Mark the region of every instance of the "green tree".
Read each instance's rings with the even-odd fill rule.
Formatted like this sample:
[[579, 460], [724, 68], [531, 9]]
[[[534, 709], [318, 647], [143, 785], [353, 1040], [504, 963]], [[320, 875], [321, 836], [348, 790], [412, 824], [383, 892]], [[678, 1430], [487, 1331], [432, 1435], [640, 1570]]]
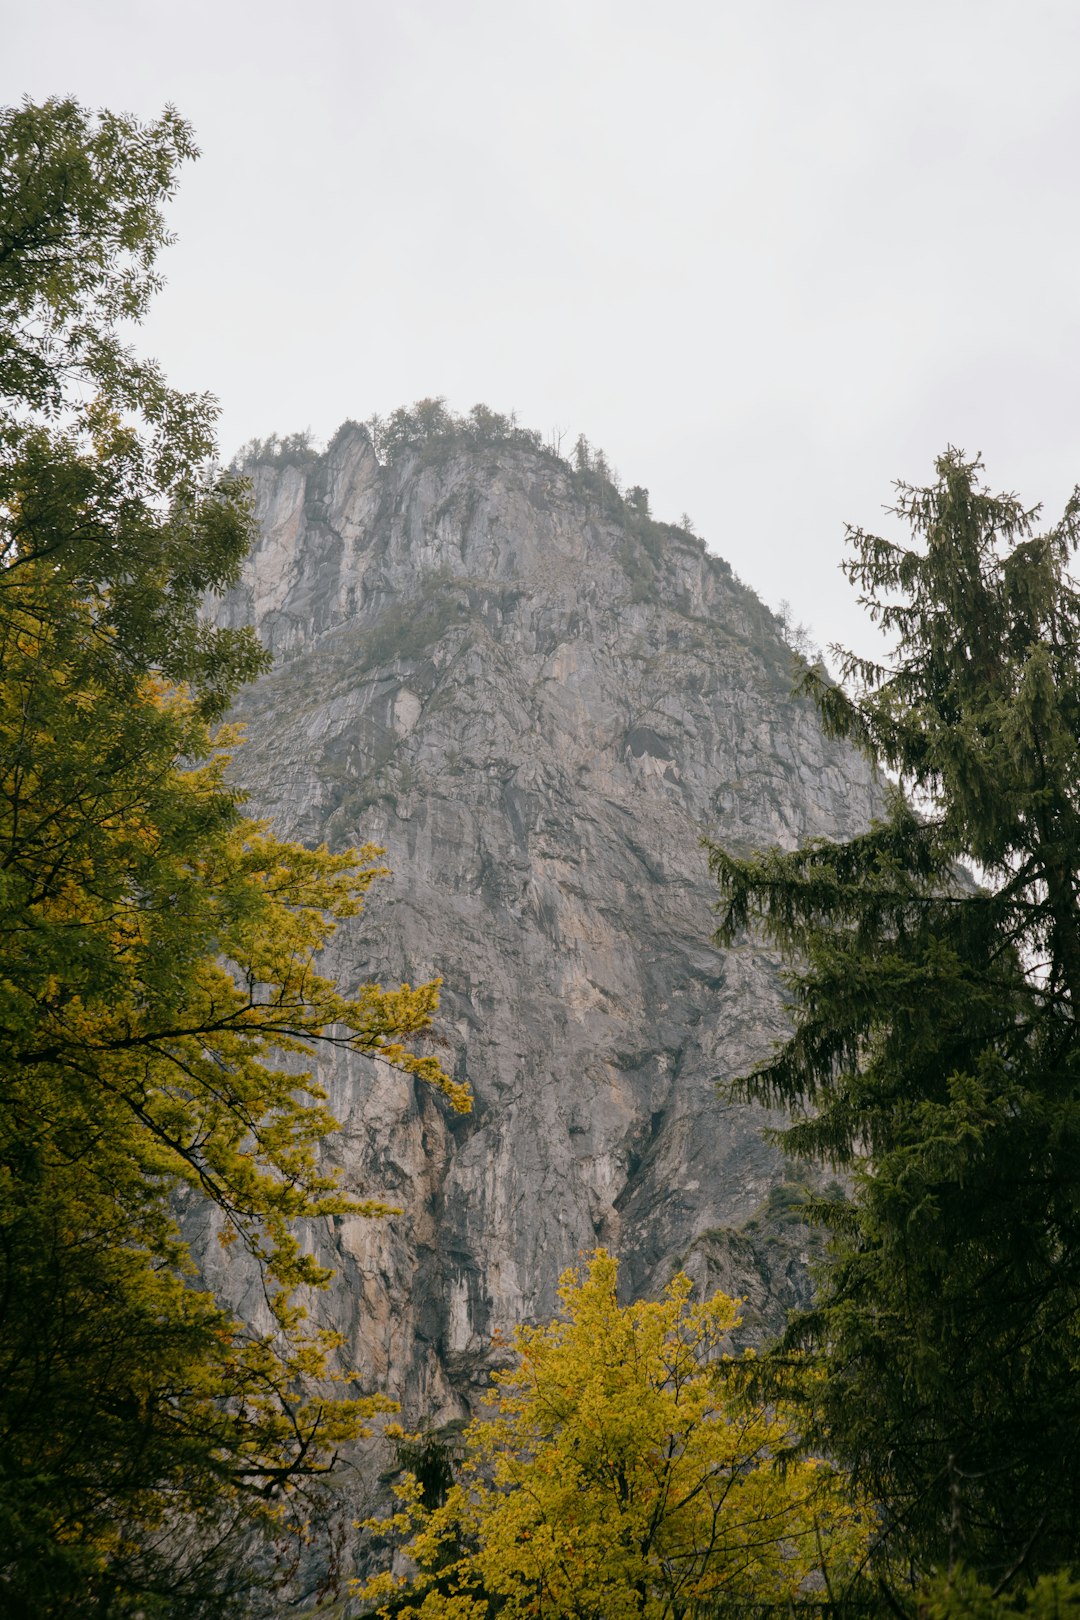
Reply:
[[[12, 1616], [214, 1613], [250, 1583], [250, 1567], [229, 1568], [229, 1530], [279, 1524], [290, 1490], [319, 1472], [380, 1404], [335, 1369], [336, 1340], [306, 1314], [328, 1273], [315, 1262], [296, 1223], [340, 1213], [379, 1213], [320, 1168], [319, 1144], [335, 1124], [304, 1062], [318, 1044], [338, 1043], [397, 1065], [467, 1108], [468, 1094], [416, 1047], [436, 1008], [437, 986], [341, 990], [318, 972], [318, 955], [338, 920], [358, 915], [380, 852], [304, 850], [247, 819], [223, 772], [235, 735], [215, 724], [239, 683], [266, 662], [250, 633], [210, 630], [198, 616], [204, 594], [234, 582], [252, 532], [243, 485], [203, 472], [212, 443], [213, 402], [177, 394], [118, 341], [114, 323], [145, 308], [177, 161], [193, 152], [189, 129], [171, 112], [150, 126], [54, 101], [0, 115], [0, 838], [0, 1608]], [[268, 1326], [242, 1324], [199, 1284], [177, 1224], [178, 1207], [208, 1200], [223, 1243], [244, 1246], [264, 1277]]]
[[592, 451], [588, 441], [584, 434], [579, 434], [573, 448], [573, 462], [574, 470], [580, 475], [588, 474], [591, 469], [592, 461]]
[[972, 1577], [969, 1572], [959, 1569], [926, 1583], [918, 1594], [917, 1611], [920, 1620], [1014, 1620], [1021, 1615], [1030, 1620], [1075, 1620], [1080, 1613], [1080, 1583], [1064, 1571], [1042, 1575], [1024, 1589], [999, 1592]]
[[27, 575], [36, 560], [51, 564], [33, 576], [35, 593], [47, 583], [55, 599], [49, 613], [78, 600], [94, 602], [94, 635], [111, 638], [117, 675], [129, 679], [150, 668], [191, 687], [203, 715], [221, 714], [236, 687], [267, 664], [251, 631], [212, 630], [198, 618], [203, 595], [234, 583], [253, 535], [242, 483], [207, 476], [217, 406], [209, 395], [181, 394], [168, 386], [157, 364], [137, 357], [123, 344], [117, 325], [139, 320], [159, 285], [156, 256], [170, 240], [160, 207], [174, 191], [178, 164], [196, 154], [190, 127], [171, 109], [149, 126], [105, 111], [96, 117], [72, 101], [0, 109], [0, 508], [0, 587], [12, 610], [31, 587]]
[[616, 1262], [600, 1250], [581, 1271], [567, 1271], [561, 1285], [562, 1315], [547, 1327], [517, 1329], [515, 1365], [496, 1376], [496, 1415], [467, 1429], [461, 1480], [432, 1511], [412, 1475], [401, 1488], [402, 1512], [372, 1527], [408, 1538], [404, 1550], [417, 1569], [412, 1577], [378, 1574], [361, 1587], [360, 1597], [405, 1620], [486, 1620], [491, 1601], [502, 1615], [668, 1620], [693, 1614], [697, 1605], [787, 1603], [810, 1581], [847, 1580], [865, 1548], [866, 1524], [834, 1469], [819, 1460], [785, 1461], [794, 1438], [790, 1414], [779, 1405], [755, 1408], [740, 1395], [740, 1365], [722, 1353], [725, 1337], [737, 1323], [737, 1306], [723, 1295], [695, 1306], [689, 1280], [680, 1274], [659, 1303], [616, 1304]]
[[739, 858], [713, 845], [710, 858], [722, 892], [719, 942], [735, 947], [751, 923], [789, 959], [794, 1033], [769, 1061], [737, 1085], [738, 1093], [792, 1110], [794, 1123], [778, 1134], [786, 1153], [843, 1167], [852, 1176], [852, 1201], [820, 1209], [833, 1233], [815, 1307], [793, 1323], [786, 1343], [816, 1348], [822, 1369], [811, 1436], [847, 1465], [882, 1513], [877, 1569], [893, 1581], [961, 1561], [998, 1588], [1074, 1561], [1080, 1548], [1080, 1034], [1080, 600], [1067, 569], [1080, 529], [1080, 501], [1074, 495], [1059, 526], [1036, 535], [1036, 513], [980, 484], [981, 464], [950, 448], [928, 489], [900, 485], [896, 513], [911, 529], [910, 544], [853, 531], [847, 572], [894, 647], [886, 662], [844, 657], [840, 686], [811, 670], [804, 679], [831, 734], [855, 741], [898, 782], [887, 816], [858, 838]]

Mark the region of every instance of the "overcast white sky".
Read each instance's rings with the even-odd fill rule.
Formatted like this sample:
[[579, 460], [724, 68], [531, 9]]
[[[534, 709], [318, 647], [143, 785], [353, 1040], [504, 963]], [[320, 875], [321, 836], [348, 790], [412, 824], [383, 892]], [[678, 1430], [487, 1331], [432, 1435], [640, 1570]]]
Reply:
[[1080, 0], [570, 0], [51, 0], [4, 8], [0, 102], [61, 93], [149, 118], [170, 100], [194, 123], [204, 156], [186, 171], [170, 217], [180, 238], [163, 265], [169, 283], [141, 340], [178, 385], [217, 393], [226, 455], [248, 437], [309, 427], [323, 439], [342, 421], [440, 393], [458, 410], [482, 401], [544, 431], [586, 432], [630, 482], [648, 485], [658, 517], [691, 513], [699, 534], [774, 606], [784, 596], [821, 640], [862, 641], [861, 618], [839, 570], [844, 520], [881, 530], [893, 478], [929, 481], [933, 458], [949, 441], [985, 455], [989, 480], [1058, 515], [1080, 472]]

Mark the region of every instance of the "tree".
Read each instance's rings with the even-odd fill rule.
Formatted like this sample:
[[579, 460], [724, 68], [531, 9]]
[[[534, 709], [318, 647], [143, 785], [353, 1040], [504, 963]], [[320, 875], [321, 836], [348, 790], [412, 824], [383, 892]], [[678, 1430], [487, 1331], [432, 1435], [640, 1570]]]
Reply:
[[[467, 1108], [468, 1094], [416, 1047], [437, 1003], [437, 985], [344, 992], [318, 972], [318, 955], [338, 920], [356, 916], [379, 869], [374, 847], [336, 854], [285, 843], [248, 818], [224, 773], [235, 734], [216, 723], [240, 682], [266, 662], [251, 633], [210, 630], [198, 616], [204, 594], [234, 582], [252, 531], [243, 485], [203, 471], [212, 440], [213, 402], [179, 395], [119, 344], [112, 322], [142, 312], [165, 231], [157, 204], [171, 192], [176, 162], [193, 151], [188, 127], [171, 112], [150, 126], [54, 101], [0, 114], [0, 387], [0, 1363], [0, 1605], [8, 1615], [214, 1614], [250, 1582], [250, 1562], [229, 1568], [229, 1530], [278, 1520], [290, 1490], [319, 1473], [383, 1400], [360, 1391], [333, 1363], [337, 1340], [307, 1318], [307, 1302], [330, 1275], [313, 1260], [298, 1224], [342, 1212], [379, 1213], [320, 1167], [319, 1144], [335, 1124], [304, 1062], [320, 1042], [348, 1046], [398, 1066]], [[242, 1324], [199, 1283], [178, 1226], [179, 1208], [208, 1200], [223, 1242], [243, 1246], [265, 1278], [265, 1325]]]
[[878, 1569], [891, 1580], [964, 1561], [996, 1589], [1074, 1561], [1080, 1541], [1080, 1034], [1080, 599], [1067, 570], [1080, 530], [1080, 498], [1074, 495], [1059, 526], [1036, 536], [1036, 513], [980, 484], [981, 464], [950, 448], [928, 489], [900, 485], [896, 512], [911, 528], [910, 545], [849, 530], [854, 552], [845, 569], [895, 648], [885, 663], [846, 655], [836, 687], [816, 669], [804, 677], [831, 734], [853, 740], [898, 781], [886, 816], [858, 838], [739, 858], [713, 845], [710, 858], [722, 892], [719, 942], [734, 946], [753, 923], [791, 962], [793, 1037], [735, 1090], [793, 1111], [795, 1121], [778, 1135], [787, 1153], [847, 1169], [853, 1199], [820, 1210], [833, 1233], [815, 1307], [792, 1324], [786, 1343], [815, 1348], [822, 1372], [810, 1435], [852, 1469], [856, 1482], [881, 1505]]
[[790, 1416], [782, 1407], [754, 1408], [739, 1396], [739, 1364], [722, 1354], [723, 1339], [737, 1323], [737, 1307], [723, 1295], [694, 1306], [688, 1277], [678, 1275], [660, 1303], [616, 1304], [616, 1261], [599, 1250], [583, 1269], [564, 1273], [560, 1290], [562, 1317], [546, 1327], [517, 1329], [515, 1364], [496, 1376], [496, 1415], [469, 1426], [461, 1480], [432, 1511], [411, 1474], [399, 1492], [404, 1507], [388, 1527], [409, 1538], [404, 1550], [417, 1569], [413, 1577], [375, 1576], [359, 1594], [389, 1615], [483, 1620], [492, 1601], [504, 1616], [676, 1617], [691, 1615], [697, 1603], [780, 1602], [798, 1593], [810, 1575], [835, 1579], [848, 1575], [864, 1546], [864, 1523], [833, 1468], [813, 1458], [777, 1466], [794, 1441]]
[[96, 118], [70, 99], [0, 109], [0, 510], [0, 587], [12, 612], [31, 588], [28, 572], [40, 561], [31, 589], [51, 591], [50, 614], [75, 602], [93, 601], [95, 636], [111, 638], [116, 676], [129, 680], [151, 668], [190, 687], [204, 716], [221, 715], [237, 687], [267, 665], [251, 631], [210, 630], [198, 617], [203, 596], [233, 584], [254, 536], [241, 482], [207, 476], [217, 406], [211, 397], [171, 390], [155, 363], [135, 357], [116, 333], [118, 321], [138, 321], [160, 283], [154, 262], [170, 238], [159, 206], [173, 193], [179, 162], [196, 155], [191, 129], [171, 108], [149, 126], [105, 111]]
[[456, 420], [442, 396], [417, 401], [410, 409], [400, 407], [392, 412], [385, 425], [383, 444], [385, 454], [392, 460], [395, 455], [411, 447], [425, 445], [453, 438], [456, 430]]

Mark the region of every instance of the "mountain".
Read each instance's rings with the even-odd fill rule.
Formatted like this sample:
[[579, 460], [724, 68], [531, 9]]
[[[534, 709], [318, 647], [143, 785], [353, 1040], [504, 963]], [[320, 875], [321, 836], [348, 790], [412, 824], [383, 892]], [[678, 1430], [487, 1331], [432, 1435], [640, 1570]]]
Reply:
[[[722, 1100], [714, 1081], [746, 1070], [785, 1029], [776, 961], [752, 942], [722, 954], [710, 945], [714, 894], [700, 840], [705, 833], [738, 847], [849, 835], [866, 824], [881, 796], [864, 761], [823, 735], [811, 704], [791, 696], [792, 657], [774, 615], [690, 532], [651, 520], [642, 489], [624, 499], [587, 458], [577, 471], [518, 430], [489, 440], [445, 430], [402, 444], [381, 464], [366, 428], [347, 423], [321, 456], [290, 440], [250, 465], [261, 532], [242, 583], [217, 609], [222, 623], [254, 622], [277, 661], [237, 706], [249, 735], [235, 768], [255, 810], [286, 835], [339, 847], [372, 839], [384, 847], [392, 876], [378, 885], [364, 919], [338, 932], [328, 966], [345, 982], [443, 979], [439, 1033], [444, 1064], [473, 1084], [476, 1105], [467, 1117], [371, 1060], [332, 1054], [318, 1069], [342, 1128], [332, 1148], [352, 1187], [402, 1208], [384, 1220], [340, 1220], [317, 1240], [339, 1275], [320, 1308], [346, 1333], [348, 1358], [372, 1385], [402, 1398], [408, 1419], [441, 1423], [462, 1415], [485, 1380], [493, 1338], [521, 1319], [551, 1315], [560, 1270], [601, 1243], [620, 1255], [627, 1294], [656, 1294], [680, 1265], [703, 1287], [747, 1295], [744, 1334], [759, 1337], [806, 1295], [806, 1229], [797, 1223], [798, 1170], [762, 1139], [763, 1113]], [[207, 1265], [253, 1313], [259, 1302], [207, 1247]]]

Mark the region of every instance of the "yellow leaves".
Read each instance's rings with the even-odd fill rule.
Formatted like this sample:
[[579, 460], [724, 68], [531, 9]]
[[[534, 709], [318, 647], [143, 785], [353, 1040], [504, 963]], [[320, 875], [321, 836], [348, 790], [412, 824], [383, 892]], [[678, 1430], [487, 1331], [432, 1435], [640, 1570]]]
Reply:
[[[747, 1602], [782, 1602], [811, 1577], [834, 1579], [853, 1568], [865, 1550], [868, 1520], [835, 1472], [817, 1461], [776, 1461], [794, 1440], [794, 1421], [780, 1407], [751, 1407], [734, 1377], [739, 1363], [723, 1354], [723, 1338], [737, 1322], [737, 1306], [724, 1296], [694, 1305], [689, 1278], [675, 1277], [663, 1300], [618, 1307], [616, 1261], [600, 1250], [583, 1267], [567, 1271], [561, 1283], [562, 1318], [544, 1327], [518, 1329], [516, 1365], [495, 1375], [496, 1416], [471, 1424], [461, 1478], [442, 1507], [425, 1514], [414, 1483], [400, 1493], [412, 1537], [404, 1549], [419, 1569], [410, 1589], [420, 1615], [436, 1594], [481, 1592], [502, 1602], [509, 1618], [541, 1612], [553, 1617], [600, 1611], [607, 1619], [667, 1615], [692, 1600], [731, 1596]], [[374, 1586], [360, 1595], [376, 1599]]]
[[472, 1090], [467, 1083], [455, 1081], [445, 1074], [437, 1059], [430, 1055], [418, 1056], [409, 1052], [401, 1043], [381, 1041], [376, 1049], [377, 1055], [392, 1066], [412, 1074], [417, 1078], [441, 1091], [457, 1113], [467, 1113], [472, 1109]]
[[[115, 664], [93, 604], [66, 603], [66, 640], [35, 607], [35, 574], [28, 566], [17, 631], [0, 621], [0, 920], [5, 943], [0, 984], [8, 1110], [0, 1121], [0, 1160], [32, 1168], [43, 1190], [25, 1255], [27, 1334], [36, 1343], [40, 1256], [58, 1257], [48, 1285], [67, 1290], [40, 1331], [68, 1319], [105, 1324], [108, 1342], [73, 1398], [89, 1432], [145, 1453], [149, 1472], [138, 1510], [148, 1523], [172, 1491], [221, 1498], [236, 1488], [229, 1480], [288, 1482], [295, 1466], [316, 1464], [394, 1403], [355, 1391], [338, 1366], [341, 1338], [315, 1329], [297, 1291], [325, 1286], [331, 1274], [298, 1238], [298, 1223], [334, 1214], [385, 1215], [388, 1205], [355, 1197], [319, 1164], [319, 1145], [337, 1126], [315, 1079], [301, 1067], [321, 1047], [341, 1047], [392, 1064], [464, 1111], [471, 1098], [423, 1044], [438, 1006], [438, 984], [341, 988], [319, 971], [319, 957], [341, 919], [356, 917], [384, 868], [376, 845], [338, 853], [291, 844], [245, 816], [224, 775], [237, 728], [207, 729], [186, 692], [153, 675], [114, 690]], [[215, 1204], [217, 1241], [225, 1252], [241, 1244], [263, 1273], [274, 1330], [260, 1339], [197, 1290], [172, 1200]], [[0, 1185], [5, 1238], [26, 1228], [27, 1180], [8, 1175]], [[10, 1398], [49, 1422], [48, 1404], [16, 1392]], [[296, 1390], [317, 1385], [335, 1397], [303, 1402]], [[119, 1396], [109, 1383], [115, 1360], [125, 1375]], [[129, 1388], [134, 1438], [122, 1434]], [[34, 1468], [47, 1442], [34, 1438]]]

